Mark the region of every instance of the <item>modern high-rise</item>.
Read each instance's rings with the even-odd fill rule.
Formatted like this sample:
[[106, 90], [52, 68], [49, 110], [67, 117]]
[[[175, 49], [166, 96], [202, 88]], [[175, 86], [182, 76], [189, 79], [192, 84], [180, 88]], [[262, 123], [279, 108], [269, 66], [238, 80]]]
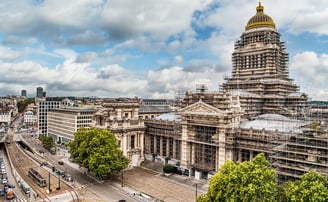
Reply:
[[36, 90], [36, 97], [38, 98], [42, 98], [43, 96], [43, 88], [41, 87], [37, 87]]
[[27, 91], [26, 90], [22, 90], [21, 92], [21, 96], [24, 97], [28, 96], [27, 95]]

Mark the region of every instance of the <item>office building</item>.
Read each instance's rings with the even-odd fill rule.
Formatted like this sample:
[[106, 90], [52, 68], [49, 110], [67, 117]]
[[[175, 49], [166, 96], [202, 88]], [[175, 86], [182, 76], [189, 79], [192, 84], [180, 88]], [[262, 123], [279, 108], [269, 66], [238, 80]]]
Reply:
[[36, 92], [36, 97], [39, 98], [43, 98], [44, 97], [43, 94], [43, 88], [41, 87], [37, 87]]
[[22, 90], [21, 93], [22, 98], [23, 97], [27, 97], [27, 91], [26, 90]]
[[59, 144], [65, 144], [74, 139], [74, 134], [80, 127], [89, 128], [92, 126], [92, 122], [95, 109], [92, 107], [63, 107], [61, 108], [54, 108], [49, 110], [47, 116], [47, 136], [52, 136], [55, 142]]

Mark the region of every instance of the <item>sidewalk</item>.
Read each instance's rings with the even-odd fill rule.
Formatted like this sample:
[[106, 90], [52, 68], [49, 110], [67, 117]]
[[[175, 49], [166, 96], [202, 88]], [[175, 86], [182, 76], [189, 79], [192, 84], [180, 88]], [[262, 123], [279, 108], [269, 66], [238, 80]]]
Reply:
[[[123, 188], [120, 176], [117, 176], [115, 180], [111, 183], [116, 189], [140, 202], [157, 201], [173, 202], [180, 201], [186, 202], [191, 201], [195, 201], [196, 197], [196, 194], [199, 195], [202, 193], [206, 193], [208, 189], [208, 180], [196, 180], [187, 176], [177, 174], [173, 174], [168, 176], [164, 176], [162, 172], [157, 172], [148, 168], [144, 167], [135, 167], [133, 168], [124, 170], [124, 175]], [[68, 165], [78, 171], [82, 173], [86, 172], [85, 168], [81, 168], [78, 164], [69, 161], [69, 153], [62, 148], [61, 147], [59, 155], [64, 163]], [[101, 183], [104, 181], [99, 180], [92, 176], [88, 175], [90, 177], [91, 177], [99, 183]], [[82, 187], [78, 184], [75, 184], [75, 187]]]

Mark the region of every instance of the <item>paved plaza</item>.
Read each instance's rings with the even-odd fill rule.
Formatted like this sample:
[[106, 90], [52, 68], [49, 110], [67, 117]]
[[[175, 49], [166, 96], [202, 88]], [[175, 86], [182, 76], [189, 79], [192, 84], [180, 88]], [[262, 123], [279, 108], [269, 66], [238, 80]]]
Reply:
[[[129, 170], [124, 171], [124, 186], [127, 186], [130, 194], [137, 194], [144, 193], [153, 198], [148, 201], [152, 201], [155, 199], [161, 200], [167, 202], [191, 202], [196, 200], [196, 191], [198, 195], [206, 192], [208, 185], [205, 180], [193, 180], [186, 176], [174, 174], [170, 176], [165, 176], [161, 173], [157, 172], [141, 167], [136, 167]], [[195, 187], [197, 183], [197, 188]]]

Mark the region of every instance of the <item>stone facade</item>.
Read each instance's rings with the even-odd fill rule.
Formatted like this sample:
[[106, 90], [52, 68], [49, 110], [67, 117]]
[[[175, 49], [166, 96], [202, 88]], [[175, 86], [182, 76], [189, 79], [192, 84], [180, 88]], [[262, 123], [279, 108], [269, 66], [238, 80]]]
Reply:
[[145, 120], [146, 129], [145, 140], [145, 155], [156, 157], [153, 159], [166, 159], [165, 163], [175, 163], [185, 174], [199, 178], [209, 178], [213, 173], [218, 171], [225, 160], [242, 161], [250, 160], [259, 153], [264, 153], [270, 162], [272, 167], [276, 168], [279, 181], [297, 178], [309, 170], [315, 170], [327, 176], [328, 163], [328, 130], [324, 121], [310, 120], [307, 113], [308, 109], [307, 95], [299, 92], [299, 87], [289, 78], [288, 67], [288, 54], [285, 47], [285, 43], [280, 40], [280, 36], [271, 17], [264, 13], [264, 8], [260, 3], [256, 9], [256, 14], [249, 20], [241, 37], [235, 44], [235, 48], [232, 57], [232, 74], [230, 78], [226, 78], [218, 92], [207, 92], [205, 87], [195, 92], [186, 92], [185, 96], [181, 103], [181, 108], [177, 114], [162, 115], [152, 120]]
[[93, 122], [93, 126], [98, 128], [105, 129], [105, 128], [113, 132], [116, 136], [119, 141], [124, 155], [128, 157], [131, 161], [131, 165], [134, 166], [140, 165], [140, 164], [144, 159], [144, 135], [145, 127], [142, 119], [139, 119], [139, 99], [119, 98], [117, 99], [108, 99], [103, 101], [101, 105], [96, 111], [94, 115]]

